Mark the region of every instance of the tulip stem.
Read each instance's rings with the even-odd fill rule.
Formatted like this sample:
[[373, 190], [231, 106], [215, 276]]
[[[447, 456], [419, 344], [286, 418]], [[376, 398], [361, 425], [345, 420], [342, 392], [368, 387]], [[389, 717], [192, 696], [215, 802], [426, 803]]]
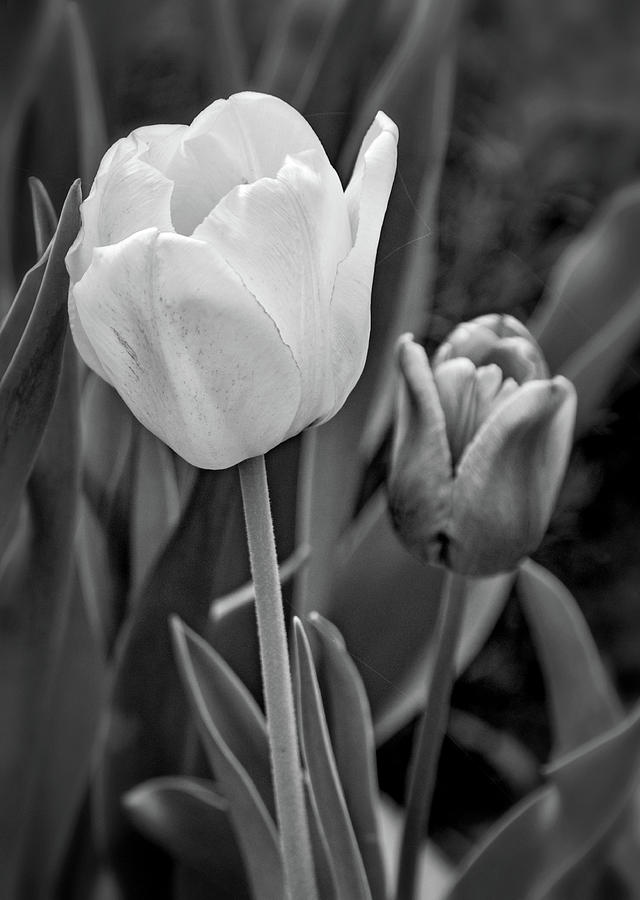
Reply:
[[428, 821], [438, 761], [446, 728], [454, 673], [455, 652], [464, 610], [466, 578], [446, 570], [434, 636], [433, 654], [428, 673], [426, 701], [414, 743], [408, 779], [409, 785], [398, 875], [396, 900], [415, 900], [417, 886], [421, 845], [425, 838], [425, 829]]
[[258, 456], [239, 463], [239, 470], [252, 575], [254, 586], [263, 685], [275, 799], [283, 862], [285, 883], [289, 900], [317, 900], [317, 895], [296, 726], [290, 664], [264, 456]]

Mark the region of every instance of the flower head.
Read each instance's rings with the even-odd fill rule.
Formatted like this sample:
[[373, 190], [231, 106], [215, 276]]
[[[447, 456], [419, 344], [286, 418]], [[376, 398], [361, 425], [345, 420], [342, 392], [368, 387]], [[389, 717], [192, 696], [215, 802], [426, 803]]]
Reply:
[[543, 359], [525, 328], [509, 317], [495, 317], [486, 330], [487, 316], [456, 329], [435, 355], [433, 371], [422, 347], [406, 335], [399, 342], [398, 359], [402, 381], [389, 480], [389, 501], [394, 524], [408, 548], [424, 562], [442, 564], [462, 574], [482, 576], [509, 570], [538, 545], [547, 527], [565, 470], [572, 441], [576, 401], [574, 388], [564, 377], [546, 378]]
[[204, 468], [222, 468], [264, 452], [308, 426], [331, 418], [340, 408], [362, 372], [368, 346], [371, 285], [379, 235], [395, 172], [397, 128], [380, 112], [365, 137], [349, 186], [344, 190], [315, 133], [300, 114], [277, 97], [244, 92], [212, 104], [189, 125], [144, 126], [118, 142], [104, 156], [91, 191], [82, 207], [82, 229], [66, 260], [70, 275], [69, 311], [73, 338], [84, 361], [118, 391], [139, 420], [188, 461]]

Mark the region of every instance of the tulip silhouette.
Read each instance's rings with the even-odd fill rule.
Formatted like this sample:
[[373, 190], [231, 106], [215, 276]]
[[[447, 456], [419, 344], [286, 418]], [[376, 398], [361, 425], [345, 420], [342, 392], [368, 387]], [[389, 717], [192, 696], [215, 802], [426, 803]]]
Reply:
[[223, 468], [261, 454], [310, 425], [331, 418], [343, 404], [361, 374], [368, 348], [371, 282], [381, 226], [395, 172], [397, 128], [380, 112], [364, 139], [349, 186], [344, 190], [315, 133], [301, 115], [275, 96], [243, 92], [210, 105], [189, 125], [156, 125], [140, 128], [114, 145], [103, 158], [91, 192], [82, 206], [82, 229], [66, 260], [70, 275], [69, 311], [73, 337], [83, 360], [117, 390], [139, 420], [189, 462], [204, 468]]
[[463, 575], [486, 576], [511, 569], [538, 546], [547, 527], [565, 471], [572, 442], [576, 402], [574, 387], [563, 377], [548, 379], [543, 359], [526, 329], [511, 317], [483, 317], [456, 329], [435, 355], [433, 371], [422, 347], [407, 335], [400, 339], [398, 350], [401, 385], [388, 487], [390, 509], [395, 527], [409, 550], [424, 562], [443, 565]]

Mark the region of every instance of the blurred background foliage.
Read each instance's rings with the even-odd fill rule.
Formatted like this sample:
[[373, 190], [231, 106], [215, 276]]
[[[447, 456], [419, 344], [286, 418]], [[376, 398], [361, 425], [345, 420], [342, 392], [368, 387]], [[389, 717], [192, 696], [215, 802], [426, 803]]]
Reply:
[[[588, 620], [605, 666], [627, 705], [640, 694], [638, 571], [640, 503], [636, 470], [640, 446], [638, 332], [638, 198], [626, 191], [622, 224], [612, 197], [640, 177], [640, 7], [631, 0], [476, 0], [462, 4], [422, 0], [236, 0], [33, 1], [0, 9], [0, 271], [3, 309], [42, 250], [34, 244], [28, 177], [42, 180], [57, 211], [78, 174], [86, 195], [104, 148], [139, 124], [188, 121], [213, 99], [249, 87], [278, 94], [306, 113], [345, 182], [364, 131], [379, 105], [400, 124], [399, 173], [381, 241], [373, 300], [373, 339], [368, 371], [342, 414], [316, 436], [281, 446], [268, 460], [281, 559], [310, 542], [312, 559], [287, 586], [287, 601], [306, 611], [315, 606], [340, 626], [365, 680], [379, 737], [380, 787], [401, 803], [406, 771], [440, 576], [417, 567], [396, 543], [381, 512], [393, 380], [391, 349], [397, 333], [412, 328], [432, 349], [459, 320], [496, 309], [538, 322], [541, 341], [560, 370], [573, 349], [568, 321], [543, 318], [559, 296], [586, 297], [580, 328], [598, 308], [605, 324], [628, 307], [627, 343], [597, 345], [590, 359], [609, 358], [601, 397], [584, 362], [576, 368], [591, 402], [550, 532], [536, 558], [569, 586]], [[137, 832], [121, 808], [121, 795], [147, 778], [201, 768], [173, 667], [165, 616], [172, 610], [209, 638], [255, 692], [259, 691], [250, 605], [227, 597], [208, 618], [209, 602], [236, 589], [247, 577], [238, 492], [230, 473], [195, 474], [140, 428], [111, 390], [89, 375], [83, 383], [79, 422], [64, 425], [72, 400], [51, 418], [12, 537], [2, 546], [0, 625], [2, 702], [11, 723], [3, 738], [1, 776], [12, 786], [0, 832], [0, 858], [27, 846], [30, 876], [15, 896], [39, 897], [55, 871], [60, 898], [84, 897], [95, 863], [88, 835], [90, 780], [97, 784], [98, 832], [130, 897], [166, 896], [168, 859]], [[459, 861], [498, 816], [539, 785], [553, 739], [539, 657], [519, 603], [507, 584], [480, 587], [450, 717], [430, 831], [452, 860]], [[79, 521], [70, 576], [57, 587], [23, 571], [38, 556], [26, 539], [34, 497], [68, 499], [78, 480], [83, 484], [67, 517]], [[591, 277], [575, 261], [585, 235], [619, 263], [620, 283], [590, 298]], [[59, 600], [59, 641], [53, 653], [36, 613], [48, 583]], [[83, 458], [64, 477], [46, 464], [60, 429], [70, 439], [66, 459], [73, 461], [82, 434]], [[600, 866], [591, 895], [626, 898], [618, 870]], [[48, 753], [38, 784], [25, 787], [24, 741], [41, 753], [43, 739]], [[88, 764], [102, 702], [110, 694], [96, 761]], [[47, 683], [49, 717], [43, 727], [33, 723]], [[60, 838], [46, 849], [42, 840], [53, 820]], [[561, 896], [589, 897], [582, 881]], [[198, 896], [183, 872], [182, 896]], [[23, 676], [42, 662], [37, 681]], [[211, 534], [221, 545], [212, 555]]]

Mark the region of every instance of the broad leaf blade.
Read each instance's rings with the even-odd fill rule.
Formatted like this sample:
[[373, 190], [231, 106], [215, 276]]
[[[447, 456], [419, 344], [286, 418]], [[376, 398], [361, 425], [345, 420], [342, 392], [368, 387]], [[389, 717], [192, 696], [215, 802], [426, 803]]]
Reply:
[[640, 334], [640, 261], [636, 252], [640, 233], [640, 185], [634, 184], [618, 192], [591, 224], [562, 255], [552, 274], [547, 292], [531, 320], [531, 327], [543, 350], [552, 371], [562, 373], [575, 380], [578, 392], [578, 431], [586, 428], [636, 345]]
[[[177, 660], [186, 693], [211, 766], [229, 804], [229, 813], [233, 823], [237, 840], [242, 853], [254, 894], [267, 900], [279, 900], [285, 895], [282, 863], [276, 827], [251, 776], [243, 766], [219, 729], [217, 720], [212, 719], [209, 687], [201, 679], [191, 651], [196, 644], [189, 638], [183, 626], [175, 621], [173, 631]], [[223, 726], [228, 734], [233, 731], [231, 719], [227, 713]], [[257, 716], [253, 719], [252, 738], [257, 737]]]
[[543, 669], [551, 709], [554, 740], [554, 758], [573, 750], [617, 724], [622, 715], [622, 708], [600, 659], [596, 646], [575, 600], [559, 580], [541, 566], [528, 560], [521, 566], [518, 578], [518, 595], [523, 606]]
[[297, 711], [304, 757], [315, 804], [324, 833], [333, 867], [338, 897], [343, 900], [372, 900], [363, 863], [345, 801], [332, 749], [310, 647], [301, 622], [295, 618], [295, 651], [297, 671], [296, 688]]
[[636, 710], [618, 725], [557, 763], [551, 773], [550, 784], [527, 798], [495, 825], [463, 866], [454, 885], [447, 895], [448, 900], [493, 900], [498, 896], [503, 900], [541, 900], [573, 869], [595, 852], [617, 823], [627, 807], [637, 780], [640, 760], [640, 713]]

